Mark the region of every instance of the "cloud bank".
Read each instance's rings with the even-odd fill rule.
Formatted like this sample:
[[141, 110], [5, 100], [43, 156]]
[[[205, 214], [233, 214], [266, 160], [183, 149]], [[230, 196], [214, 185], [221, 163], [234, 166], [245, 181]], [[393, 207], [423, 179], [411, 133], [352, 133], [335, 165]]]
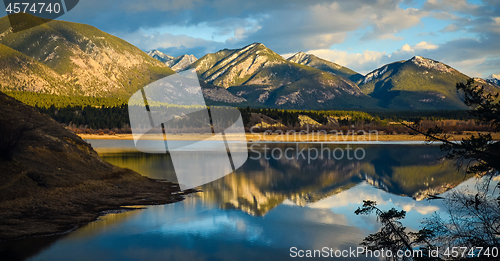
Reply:
[[290, 54], [301, 51], [312, 53], [365, 74], [384, 64], [418, 55], [445, 62], [471, 76], [484, 76], [500, 73], [500, 1], [494, 0], [471, 1], [463, 0], [428, 0], [424, 1], [402, 0], [362, 0], [340, 1], [316, 0], [305, 1], [299, 0], [253, 1], [233, 0], [150, 0], [146, 1], [124, 0], [119, 1], [103, 0], [81, 0], [78, 6], [60, 19], [93, 25], [102, 30], [118, 36], [145, 50], [159, 49], [173, 55], [192, 53], [198, 57], [225, 48], [240, 48], [253, 42], [260, 42], [280, 54]]

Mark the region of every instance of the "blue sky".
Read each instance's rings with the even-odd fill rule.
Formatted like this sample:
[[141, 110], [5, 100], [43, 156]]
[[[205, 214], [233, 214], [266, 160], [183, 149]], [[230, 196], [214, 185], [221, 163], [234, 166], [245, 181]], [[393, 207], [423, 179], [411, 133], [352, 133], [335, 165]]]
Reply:
[[70, 12], [59, 19], [88, 24], [124, 39], [146, 51], [158, 49], [170, 55], [193, 54], [198, 57], [226, 48], [239, 48], [254, 42], [261, 42], [276, 52], [286, 57], [300, 51], [314, 54], [362, 73], [366, 73], [388, 63], [419, 55], [446, 63], [470, 76], [486, 77], [492, 74], [500, 74], [500, 0], [351, 0], [337, 1], [315, 0], [236, 0], [149, 0], [145, 1], [125, 0], [84, 0]]

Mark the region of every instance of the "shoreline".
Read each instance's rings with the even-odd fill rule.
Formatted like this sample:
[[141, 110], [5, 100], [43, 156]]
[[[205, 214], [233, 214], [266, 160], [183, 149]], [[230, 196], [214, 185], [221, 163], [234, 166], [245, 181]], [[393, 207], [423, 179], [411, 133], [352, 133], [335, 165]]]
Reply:
[[[246, 141], [249, 142], [328, 142], [355, 143], [362, 142], [409, 141], [425, 141], [425, 136], [420, 134], [416, 135], [402, 134], [396, 134], [392, 135], [386, 134], [347, 135], [321, 134], [299, 134], [291, 135], [283, 134], [255, 133], [253, 134], [246, 134]], [[96, 134], [76, 134], [81, 138], [85, 140], [133, 140], [132, 134], [118, 134], [112, 135], [106, 134], [102, 135]], [[207, 139], [210, 136], [195, 134], [171, 134], [166, 136], [167, 140], [186, 140], [195, 141]], [[467, 132], [467, 134], [448, 134], [451, 141], [459, 141], [470, 136], [470, 134], [478, 135], [478, 132]], [[147, 134], [146, 140], [164, 140], [163, 134]], [[244, 141], [241, 135], [226, 135], [226, 139], [230, 141]], [[490, 133], [494, 141], [495, 140], [500, 140], [500, 133]], [[218, 139], [211, 138], [211, 140], [216, 140]]]
[[[109, 177], [104, 177], [100, 180], [88, 180], [74, 187], [67, 187], [55, 188], [51, 191], [45, 191], [29, 197], [3, 201], [0, 206], [2, 221], [0, 225], [0, 257], [2, 253], [2, 245], [11, 241], [40, 237], [59, 235], [63, 235], [97, 220], [102, 216], [115, 211], [128, 211], [140, 209], [149, 206], [171, 204], [184, 200], [186, 195], [198, 192], [195, 188], [181, 192], [177, 184], [163, 180], [152, 179], [141, 175], [131, 170], [115, 167], [114, 172], [109, 173]], [[18, 220], [19, 215], [24, 217]]]
[[72, 132], [48, 116], [0, 92], [0, 126], [9, 125], [7, 129], [2, 129], [4, 138], [15, 140], [14, 144], [3, 145], [0, 157], [0, 230], [0, 260], [9, 260], [13, 258], [2, 258], [11, 254], [11, 248], [6, 248], [1, 243], [20, 238], [65, 233], [95, 220], [106, 211], [122, 210], [127, 206], [159, 205], [177, 202], [183, 200], [185, 195], [195, 191], [181, 191], [179, 185], [165, 180], [151, 179], [129, 169], [120, 168], [104, 161], [90, 145]]

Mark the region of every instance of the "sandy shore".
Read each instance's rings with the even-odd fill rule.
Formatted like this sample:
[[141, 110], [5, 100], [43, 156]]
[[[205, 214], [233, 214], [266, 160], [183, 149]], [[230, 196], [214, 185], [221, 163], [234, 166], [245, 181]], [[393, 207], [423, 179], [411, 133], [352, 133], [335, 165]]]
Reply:
[[[390, 141], [425, 141], [425, 135], [407, 135], [403, 134], [389, 135], [385, 134], [357, 135], [335, 135], [318, 133], [314, 134], [304, 134], [288, 135], [272, 134], [246, 134], [246, 140], [251, 142], [266, 141], [289, 142], [357, 142]], [[101, 135], [91, 134], [78, 134], [83, 139], [96, 139], [119, 140], [133, 140], [132, 134]], [[167, 135], [167, 140], [204, 140], [211, 137], [205, 135], [195, 134], [177, 134], [175, 135]], [[462, 135], [449, 135], [451, 140], [459, 141], [469, 136], [469, 133]], [[242, 136], [236, 135], [226, 135], [227, 140], [236, 141], [245, 139]], [[144, 139], [153, 140], [163, 140], [163, 135], [160, 134], [156, 135], [148, 135]], [[492, 133], [493, 140], [500, 140], [500, 133]], [[217, 140], [217, 138], [210, 138], [213, 140]]]

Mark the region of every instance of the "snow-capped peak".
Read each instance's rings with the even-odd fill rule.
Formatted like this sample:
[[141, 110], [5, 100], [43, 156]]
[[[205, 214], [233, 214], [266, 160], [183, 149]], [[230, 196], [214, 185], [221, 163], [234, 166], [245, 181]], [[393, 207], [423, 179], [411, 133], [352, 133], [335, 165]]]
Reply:
[[500, 85], [500, 74], [493, 74], [489, 76], [485, 79], [485, 80], [491, 83], [493, 83], [497, 85]]
[[376, 70], [366, 75], [364, 79], [363, 83], [366, 83], [382, 75], [388, 70], [388, 66], [387, 65], [381, 69]]
[[166, 65], [173, 69], [173, 70], [178, 72], [187, 69], [190, 65], [196, 61], [197, 61], [197, 58], [193, 55], [184, 54], [184, 55], [179, 56], [169, 61], [165, 62]]
[[456, 70], [452, 69], [454, 68], [449, 67], [444, 64], [440, 62], [425, 58], [421, 56], [415, 56], [409, 60], [419, 67], [424, 67], [430, 69], [432, 69], [443, 72], [451, 73]]
[[488, 79], [495, 79], [500, 80], [500, 74], [491, 74], [491, 75], [486, 78]]
[[147, 53], [149, 56], [154, 58], [164, 63], [174, 59], [174, 57], [166, 54], [158, 50], [153, 50]]
[[309, 59], [310, 55], [303, 52], [299, 52], [288, 58], [289, 61], [301, 64], [305, 63], [305, 61]]

